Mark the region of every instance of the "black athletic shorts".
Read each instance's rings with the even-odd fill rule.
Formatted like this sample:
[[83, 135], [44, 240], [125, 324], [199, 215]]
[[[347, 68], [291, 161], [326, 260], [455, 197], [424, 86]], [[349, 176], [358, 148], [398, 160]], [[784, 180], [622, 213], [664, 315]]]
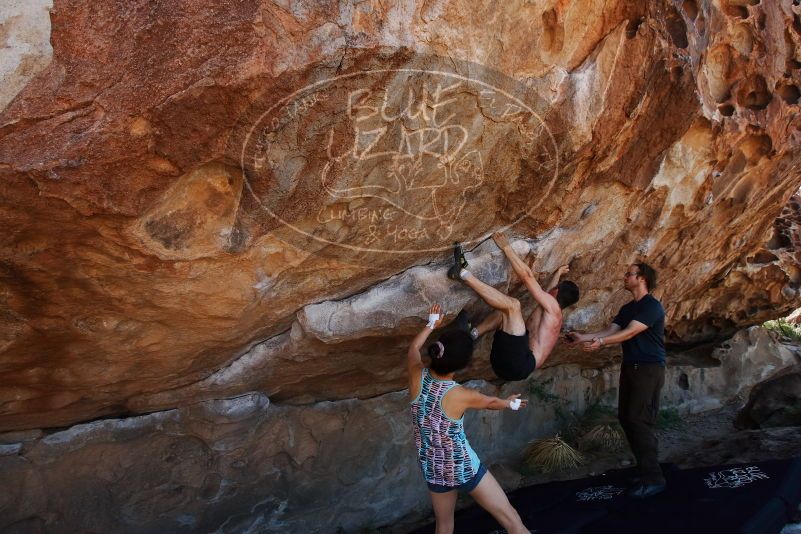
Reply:
[[536, 359], [529, 347], [529, 341], [528, 332], [522, 336], [511, 335], [499, 329], [495, 331], [490, 357], [490, 362], [495, 373], [499, 378], [509, 381], [517, 381], [526, 379], [536, 368]]

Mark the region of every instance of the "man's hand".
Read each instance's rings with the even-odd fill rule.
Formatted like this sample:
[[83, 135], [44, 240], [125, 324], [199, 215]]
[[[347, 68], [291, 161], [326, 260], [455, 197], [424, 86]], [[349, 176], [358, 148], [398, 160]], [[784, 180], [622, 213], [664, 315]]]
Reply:
[[560, 283], [560, 279], [565, 273], [569, 272], [569, 265], [562, 265], [555, 270], [552, 275], [548, 285], [548, 291], [549, 291], [557, 287]]
[[500, 232], [495, 232], [492, 237], [497, 246], [502, 250], [510, 246], [508, 239], [504, 233]]
[[585, 341], [583, 344], [583, 350], [586, 352], [592, 352], [598, 350], [602, 345], [601, 338], [594, 338], [590, 341]]
[[574, 331], [570, 331], [565, 334], [565, 342], [570, 345], [575, 345], [580, 342], [590, 340], [585, 335]]

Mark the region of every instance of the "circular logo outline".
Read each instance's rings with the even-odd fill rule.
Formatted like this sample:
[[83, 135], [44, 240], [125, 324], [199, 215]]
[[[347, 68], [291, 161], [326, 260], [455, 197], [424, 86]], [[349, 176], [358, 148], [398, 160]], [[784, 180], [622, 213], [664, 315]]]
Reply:
[[[343, 248], [358, 252], [404, 254], [415, 254], [425, 252], [436, 252], [451, 251], [452, 245], [443, 246], [435, 248], [419, 248], [402, 250], [379, 249], [356, 246], [351, 244], [334, 241], [309, 233], [282, 219], [263, 203], [252, 187], [245, 171], [245, 153], [256, 128], [274, 110], [292, 101], [299, 95], [321, 86], [333, 83], [338, 80], [383, 73], [427, 74], [453, 78], [485, 87], [505, 96], [535, 117], [543, 127], [553, 147], [555, 163], [553, 174], [546, 189], [535, 204], [527, 209], [514, 221], [498, 229], [494, 229], [478, 237], [462, 241], [463, 246], [478, 243], [490, 237], [493, 232], [506, 230], [517, 224], [539, 207], [551, 192], [558, 178], [560, 162], [559, 148], [553, 133], [539, 114], [523, 101], [504, 90], [480, 80], [451, 72], [424, 69], [404, 68], [389, 68], [385, 69], [373, 69], [342, 74], [314, 82], [303, 87], [282, 98], [265, 111], [259, 115], [247, 132], [242, 143], [239, 161], [243, 182], [257, 204], [273, 218], [296, 233], [325, 244]], [[371, 195], [355, 195], [354, 198], [362, 198], [372, 196]]]

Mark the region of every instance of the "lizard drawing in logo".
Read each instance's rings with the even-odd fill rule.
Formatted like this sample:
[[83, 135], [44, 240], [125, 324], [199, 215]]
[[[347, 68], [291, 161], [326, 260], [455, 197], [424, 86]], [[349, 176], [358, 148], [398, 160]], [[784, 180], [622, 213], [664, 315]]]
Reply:
[[443, 90], [439, 85], [432, 100], [425, 90], [422, 101], [415, 103], [411, 89], [405, 110], [389, 113], [386, 94], [380, 103], [371, 106], [365, 98], [351, 98], [348, 113], [350, 132], [331, 127], [326, 151], [327, 161], [320, 173], [323, 189], [334, 199], [375, 198], [389, 204], [433, 230], [439, 238], [448, 238], [471, 193], [484, 183], [484, 170], [481, 154], [477, 149], [466, 150], [470, 137], [467, 128], [453, 122], [454, 113], [439, 121], [437, 114], [457, 99], [440, 100]]

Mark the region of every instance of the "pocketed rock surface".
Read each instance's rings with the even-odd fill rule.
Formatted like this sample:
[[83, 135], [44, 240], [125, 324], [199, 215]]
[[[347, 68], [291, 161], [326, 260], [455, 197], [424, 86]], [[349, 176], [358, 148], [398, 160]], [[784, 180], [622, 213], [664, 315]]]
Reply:
[[[0, 122], [3, 314], [0, 318], [0, 429], [58, 426], [99, 417], [164, 407], [144, 400], [206, 380], [260, 343], [278, 344], [292, 332], [293, 343], [268, 357], [292, 367], [294, 388], [285, 388], [282, 373], [263, 379], [264, 390], [293, 389], [286, 396], [298, 401], [372, 395], [398, 389], [394, 367], [430, 301], [444, 300], [450, 313], [477, 299], [443, 278], [451, 242], [462, 239], [471, 250], [501, 227], [525, 240], [535, 270], [543, 274], [566, 262], [584, 295], [566, 321], [577, 329], [600, 326], [626, 298], [619, 280], [627, 263], [644, 257], [658, 269], [672, 343], [700, 343], [798, 306], [797, 202], [787, 204], [798, 185], [799, 7], [789, 2], [584, 2], [570, 6], [542, 1], [480, 6], [472, 2], [409, 2], [396, 6], [351, 1], [298, 4], [249, 1], [230, 5], [200, 0], [174, 5], [56, 1], [50, 9], [50, 35], [40, 21], [50, 6], [30, 7], [38, 16], [8, 16], [6, 40], [26, 34], [29, 46], [1, 64], [8, 79]], [[501, 288], [508, 270], [495, 250], [487, 277]], [[552, 361], [597, 363], [596, 357], [560, 350]], [[173, 407], [198, 399], [171, 394]], [[221, 390], [234, 395], [242, 384], [234, 379]], [[19, 71], [19, 56], [39, 67]], [[334, 372], [338, 387], [325, 384]]]
[[[285, 2], [276, 0], [155, 2], [40, 0], [0, 7], [0, 229], [0, 431], [33, 435], [111, 419], [124, 421], [249, 395], [262, 395], [291, 418], [311, 406], [383, 399], [406, 387], [402, 359], [431, 302], [441, 302], [451, 318], [463, 307], [477, 320], [489, 311], [468, 289], [445, 278], [453, 241], [464, 242], [475, 275], [531, 304], [489, 235], [503, 229], [545, 283], [552, 271], [566, 262], [583, 296], [566, 314], [565, 327], [586, 330], [606, 324], [628, 297], [620, 281], [628, 263], [644, 259], [659, 270], [658, 296], [667, 308], [668, 342], [698, 369], [712, 346], [751, 326], [801, 306], [799, 251], [799, 98], [801, 94], [801, 7], [789, 0], [752, 2], [730, 0], [528, 1]], [[608, 373], [620, 355], [612, 349], [590, 354], [560, 345], [547, 363], [551, 373]], [[484, 340], [463, 380], [493, 380]], [[743, 362], [737, 372], [753, 384], [768, 377]], [[193, 473], [179, 487], [219, 487]], [[1, 450], [15, 458], [22, 453], [13, 439]], [[46, 488], [48, 480], [33, 478], [25, 488]], [[209, 462], [205, 445], [198, 445], [198, 461]], [[381, 414], [381, 424], [395, 425], [394, 415]], [[190, 417], [175, 427], [189, 433]]]

